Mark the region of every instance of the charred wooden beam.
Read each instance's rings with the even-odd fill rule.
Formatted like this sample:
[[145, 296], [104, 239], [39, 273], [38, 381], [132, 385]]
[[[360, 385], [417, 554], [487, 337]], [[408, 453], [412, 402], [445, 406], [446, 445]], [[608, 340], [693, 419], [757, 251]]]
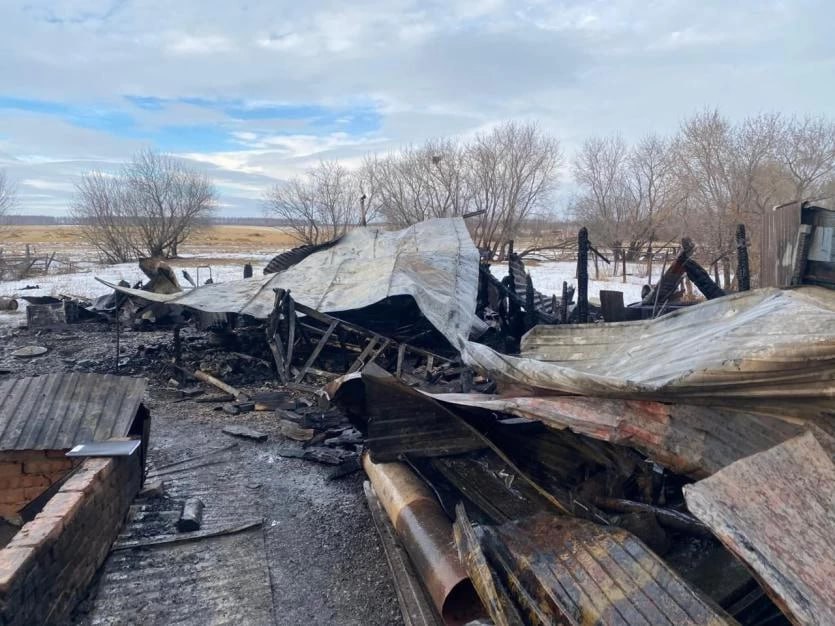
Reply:
[[750, 276], [748, 252], [747, 245], [746, 230], [744, 224], [738, 224], [736, 232], [737, 260], [737, 276], [738, 292], [746, 291], [750, 290]]
[[687, 277], [692, 281], [705, 297], [706, 299], [711, 300], [726, 295], [724, 291], [694, 259], [690, 258], [685, 263], [685, 269]]
[[577, 286], [577, 318], [578, 323], [584, 323], [588, 322], [588, 254], [589, 248], [588, 231], [584, 226], [578, 233]]

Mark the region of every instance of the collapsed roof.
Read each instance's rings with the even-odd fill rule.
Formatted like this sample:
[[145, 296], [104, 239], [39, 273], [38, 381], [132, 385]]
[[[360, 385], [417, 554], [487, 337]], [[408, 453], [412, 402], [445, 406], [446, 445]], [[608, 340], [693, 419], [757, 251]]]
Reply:
[[297, 264], [275, 274], [202, 286], [184, 293], [162, 294], [127, 288], [100, 281], [118, 291], [147, 300], [178, 305], [206, 312], [244, 314], [260, 319], [266, 319], [274, 308], [274, 289], [280, 288], [291, 291], [294, 300], [324, 313], [354, 310], [374, 304], [393, 296], [411, 296], [425, 317], [452, 345], [458, 347], [473, 329], [480, 331], [485, 327], [475, 314], [478, 279], [479, 255], [462, 218], [434, 218], [394, 232], [375, 227], [354, 228], [333, 246], [313, 253]]
[[467, 342], [462, 354], [467, 362], [497, 379], [505, 395], [526, 390], [518, 395], [573, 395], [723, 406], [786, 416], [813, 418], [832, 415], [835, 392], [835, 291], [817, 287], [802, 287], [788, 290], [764, 289], [740, 293], [705, 302], [652, 320], [588, 325], [536, 326], [522, 340], [520, 357], [509, 356], [473, 342]]

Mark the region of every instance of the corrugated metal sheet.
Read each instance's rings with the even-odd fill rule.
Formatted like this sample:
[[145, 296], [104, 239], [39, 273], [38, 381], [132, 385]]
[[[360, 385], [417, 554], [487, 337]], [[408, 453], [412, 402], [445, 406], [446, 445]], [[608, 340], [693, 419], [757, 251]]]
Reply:
[[800, 203], [793, 203], [788, 205], [776, 207], [764, 213], [761, 246], [759, 282], [759, 287], [782, 287], [790, 285], [793, 272], [798, 229], [801, 223], [801, 212]]
[[146, 385], [146, 379], [69, 372], [11, 380], [0, 382], [0, 450], [29, 450], [68, 449], [77, 444], [103, 440], [127, 435], [142, 400]]
[[265, 319], [274, 310], [274, 288], [290, 290], [295, 301], [321, 312], [340, 312], [366, 307], [394, 296], [412, 296], [429, 322], [456, 347], [474, 331], [481, 332], [487, 327], [475, 314], [479, 266], [479, 255], [462, 218], [439, 218], [421, 222], [403, 230], [392, 232], [370, 227], [353, 229], [331, 248], [316, 252], [284, 271], [266, 276], [201, 286], [183, 294], [165, 295], [130, 289], [99, 281], [123, 293], [153, 301], [175, 304], [204, 311], [237, 313]]
[[462, 354], [466, 362], [498, 380], [501, 391], [525, 389], [528, 395], [572, 394], [597, 397], [691, 403], [768, 412], [780, 411], [795, 417], [811, 418], [832, 417], [835, 394], [835, 290], [806, 286], [788, 290], [760, 289], [715, 299], [653, 320], [590, 325], [537, 326], [523, 338], [521, 358], [501, 354], [484, 345], [468, 342]]
[[735, 620], [710, 602], [678, 576], [666, 563], [629, 532], [573, 518], [540, 513], [528, 518], [494, 527], [484, 526], [477, 529], [487, 562], [491, 564], [521, 611], [533, 623], [584, 625], [588, 624], [675, 625], [705, 625], [736, 624]]
[[718, 538], [752, 570], [775, 602], [795, 624], [835, 624], [835, 488], [835, 466], [830, 455], [810, 432], [770, 449], [738, 461], [707, 479], [684, 487], [685, 500], [690, 511], [711, 528]]
[[341, 238], [340, 238], [317, 244], [309, 244], [300, 246], [276, 255], [267, 265], [263, 271], [264, 275], [271, 274], [283, 271], [302, 261], [310, 255], [316, 252], [330, 248], [338, 242]]
[[636, 447], [658, 463], [678, 473], [701, 479], [744, 457], [767, 449], [803, 432], [810, 424], [802, 420], [785, 420], [778, 417], [712, 407], [610, 399], [553, 396], [545, 397], [505, 397], [480, 394], [434, 394], [433, 398], [445, 404], [475, 408], [539, 420], [552, 429], [568, 429], [577, 434], [615, 444]]

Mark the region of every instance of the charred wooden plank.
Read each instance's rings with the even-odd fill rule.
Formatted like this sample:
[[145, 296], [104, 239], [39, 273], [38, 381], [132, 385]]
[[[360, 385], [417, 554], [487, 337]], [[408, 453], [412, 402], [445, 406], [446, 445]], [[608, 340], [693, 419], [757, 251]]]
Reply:
[[459, 503], [456, 507], [456, 520], [453, 526], [454, 537], [460, 560], [464, 566], [481, 600], [494, 624], [498, 626], [523, 626], [524, 621], [505, 586], [494, 573], [482, 551], [477, 533], [470, 522], [463, 506]]

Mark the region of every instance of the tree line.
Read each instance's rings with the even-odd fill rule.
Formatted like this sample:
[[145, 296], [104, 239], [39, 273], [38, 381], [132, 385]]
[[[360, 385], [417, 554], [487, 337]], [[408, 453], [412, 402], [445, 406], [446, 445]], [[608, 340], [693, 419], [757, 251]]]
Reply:
[[526, 220], [550, 209], [553, 191], [557, 189], [563, 157], [559, 141], [532, 124], [507, 122], [467, 140], [437, 139], [416, 147], [409, 146], [389, 155], [367, 154], [359, 168], [351, 170], [336, 161], [324, 161], [285, 184], [277, 184], [265, 194], [265, 204], [271, 213], [289, 222], [295, 238], [304, 243], [317, 243], [338, 236], [357, 224], [382, 221], [395, 227], [404, 227], [434, 217], [446, 217], [480, 213], [471, 223], [476, 246], [495, 254]]
[[580, 190], [572, 202], [573, 214], [602, 245], [633, 258], [652, 240], [673, 240], [686, 233], [697, 242], [707, 263], [714, 264], [721, 261], [726, 285], [730, 283], [730, 261], [736, 225], [745, 223], [751, 242], [751, 253], [757, 258], [764, 212], [778, 204], [803, 199], [830, 197], [835, 191], [835, 123], [823, 117], [786, 117], [779, 114], [758, 114], [734, 124], [715, 110], [704, 110], [684, 120], [672, 136], [649, 135], [630, 145], [619, 135], [588, 138], [577, 152], [570, 169]]
[[[586, 225], [595, 244], [633, 260], [651, 243], [674, 242], [685, 233], [696, 241], [707, 264], [730, 257], [736, 224], [745, 222], [752, 241], [751, 252], [756, 257], [762, 213], [779, 203], [835, 193], [835, 123], [825, 117], [789, 117], [778, 114], [761, 114], [733, 123], [715, 110], [704, 110], [685, 119], [671, 136], [649, 135], [631, 143], [618, 134], [587, 138], [569, 161], [565, 159], [559, 140], [532, 123], [508, 122], [467, 138], [434, 139], [387, 154], [368, 154], [358, 167], [349, 168], [338, 161], [322, 161], [297, 177], [274, 185], [263, 196], [265, 217], [287, 229], [301, 243], [320, 243], [361, 224], [380, 223], [401, 228], [429, 218], [477, 214], [468, 221], [477, 247], [501, 257], [506, 243], [520, 235], [529, 238], [532, 223], [541, 236], [559, 216], [554, 210], [554, 195], [567, 173], [573, 185], [568, 216], [579, 225]], [[172, 256], [193, 231], [211, 222], [219, 195], [207, 176], [173, 157], [145, 150], [115, 173], [89, 172], [80, 178], [70, 214], [86, 238], [111, 263], [146, 256]], [[14, 191], [0, 172], [0, 217], [14, 205]], [[725, 261], [726, 282], [730, 271]]]

